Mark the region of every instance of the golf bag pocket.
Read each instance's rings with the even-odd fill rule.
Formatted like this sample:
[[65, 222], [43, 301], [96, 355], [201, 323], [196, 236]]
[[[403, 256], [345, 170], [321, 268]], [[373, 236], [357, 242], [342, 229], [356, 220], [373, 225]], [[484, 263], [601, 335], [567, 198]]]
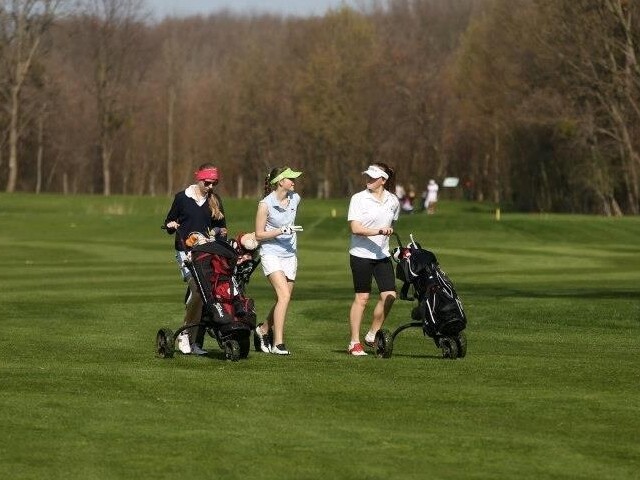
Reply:
[[237, 295], [233, 301], [233, 307], [236, 317], [253, 328], [255, 328], [256, 324], [257, 317], [253, 300], [242, 295]]
[[461, 303], [455, 294], [451, 294], [440, 286], [437, 286], [427, 303], [431, 311], [431, 317], [435, 331], [442, 335], [453, 336], [458, 335], [466, 326], [466, 318], [462, 309]]
[[206, 306], [205, 310], [209, 317], [212, 322], [219, 325], [222, 325], [230, 323], [233, 321], [233, 317], [224, 311], [224, 309], [220, 303], [216, 302], [212, 302]]

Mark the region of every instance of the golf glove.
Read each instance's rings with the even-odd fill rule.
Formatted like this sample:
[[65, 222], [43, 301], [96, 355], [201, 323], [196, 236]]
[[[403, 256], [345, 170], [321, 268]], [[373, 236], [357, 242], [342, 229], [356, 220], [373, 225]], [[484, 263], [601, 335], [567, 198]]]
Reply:
[[303, 227], [302, 226], [292, 225], [288, 225], [280, 228], [281, 233], [284, 234], [291, 234], [295, 232], [299, 232], [303, 231]]

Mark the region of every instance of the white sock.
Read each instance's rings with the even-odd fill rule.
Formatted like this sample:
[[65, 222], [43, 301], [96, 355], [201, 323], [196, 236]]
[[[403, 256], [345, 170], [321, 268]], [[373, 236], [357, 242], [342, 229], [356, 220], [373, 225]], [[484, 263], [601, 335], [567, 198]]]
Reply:
[[370, 343], [374, 341], [375, 339], [375, 333], [377, 333], [370, 330], [369, 330], [365, 337], [365, 341]]

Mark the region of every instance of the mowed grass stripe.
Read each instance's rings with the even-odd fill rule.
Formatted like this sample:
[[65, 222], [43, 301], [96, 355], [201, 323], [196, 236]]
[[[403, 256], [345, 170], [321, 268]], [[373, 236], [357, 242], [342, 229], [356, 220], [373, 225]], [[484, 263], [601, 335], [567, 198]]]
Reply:
[[[348, 261], [347, 200], [304, 201], [300, 211], [300, 271], [288, 317], [286, 341], [293, 354], [286, 359], [252, 352], [246, 362], [224, 362], [215, 341], [208, 338], [209, 358], [182, 356], [163, 361], [153, 355], [155, 332], [161, 327], [177, 328], [181, 322], [184, 287], [174, 264], [172, 238], [159, 230], [170, 198], [33, 196], [0, 194], [0, 218], [21, 232], [34, 220], [47, 234], [18, 246], [7, 232], [0, 233], [0, 255], [5, 266], [0, 275], [0, 374], [3, 380], [0, 396], [2, 478], [171, 478], [189, 476], [212, 478], [299, 478], [442, 479], [549, 478], [635, 479], [640, 465], [640, 401], [637, 395], [640, 329], [640, 220], [554, 215], [504, 215], [498, 223], [490, 206], [442, 201], [437, 215], [403, 215], [396, 228], [406, 243], [411, 231], [422, 244], [433, 249], [458, 289], [470, 319], [468, 357], [454, 361], [443, 360], [433, 341], [414, 328], [397, 336], [391, 360], [347, 357], [349, 307], [353, 296]], [[228, 199], [225, 204], [232, 232], [251, 230], [257, 201]], [[259, 269], [247, 287], [262, 320], [271, 305], [273, 294]], [[397, 301], [387, 324], [392, 329], [409, 320], [413, 302]]]

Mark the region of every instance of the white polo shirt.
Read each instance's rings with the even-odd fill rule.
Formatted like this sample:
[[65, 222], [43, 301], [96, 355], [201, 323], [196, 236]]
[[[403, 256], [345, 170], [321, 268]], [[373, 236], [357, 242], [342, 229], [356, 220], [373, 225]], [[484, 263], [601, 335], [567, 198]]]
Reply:
[[[349, 206], [348, 215], [348, 221], [359, 221], [364, 227], [378, 229], [391, 227], [393, 222], [397, 220], [399, 216], [400, 207], [398, 199], [395, 195], [385, 190], [381, 202], [367, 189], [366, 189], [352, 196]], [[359, 258], [381, 259], [389, 257], [389, 237], [385, 235], [365, 236], [352, 234], [349, 253]]]

